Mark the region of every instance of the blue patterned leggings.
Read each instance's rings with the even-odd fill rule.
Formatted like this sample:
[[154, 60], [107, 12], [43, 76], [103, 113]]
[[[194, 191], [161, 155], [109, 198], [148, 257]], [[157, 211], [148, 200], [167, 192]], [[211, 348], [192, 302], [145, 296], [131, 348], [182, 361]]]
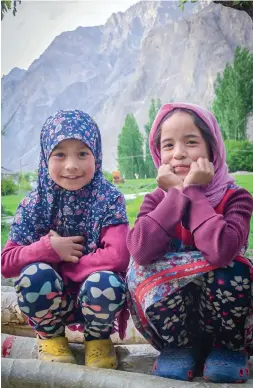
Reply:
[[240, 350], [244, 348], [244, 330], [245, 320], [250, 308], [251, 302], [250, 271], [248, 265], [235, 261], [225, 268], [219, 268], [206, 274], [199, 279], [199, 284], [190, 283], [182, 289], [172, 295], [149, 307], [147, 311], [147, 315], [152, 326], [167, 345], [178, 346], [186, 346], [195, 344], [199, 347], [200, 343], [205, 343], [206, 346], [215, 344], [224, 346], [233, 350]]
[[15, 288], [18, 298], [18, 304], [21, 310], [29, 319], [29, 323], [36, 331], [38, 336], [44, 339], [64, 335], [65, 326], [80, 323], [85, 325], [84, 334], [86, 341], [97, 339], [108, 339], [113, 329], [113, 323], [121, 311], [125, 303], [126, 298], [125, 291], [125, 284], [121, 277], [113, 272], [107, 271], [96, 272], [90, 275], [81, 285], [80, 290], [77, 296], [66, 291], [63, 281], [59, 274], [48, 264], [38, 262], [27, 266], [23, 269], [19, 277], [15, 283]]

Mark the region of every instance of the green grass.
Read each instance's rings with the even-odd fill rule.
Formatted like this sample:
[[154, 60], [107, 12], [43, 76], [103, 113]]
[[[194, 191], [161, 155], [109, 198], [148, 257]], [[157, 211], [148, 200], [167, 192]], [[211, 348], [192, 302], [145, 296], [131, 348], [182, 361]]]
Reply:
[[117, 187], [123, 194], [135, 194], [141, 192], [150, 192], [154, 190], [156, 188], [157, 184], [155, 179], [141, 179], [135, 180], [137, 179], [133, 179], [131, 180], [126, 180], [126, 182], [122, 184], [118, 184]]
[[20, 195], [14, 195], [2, 196], [1, 199], [3, 208], [4, 207], [7, 214], [8, 215], [15, 215], [16, 210], [18, 205], [20, 202], [24, 197], [24, 195], [22, 194]]
[[253, 175], [235, 175], [234, 177], [236, 181], [237, 184], [242, 187], [249, 191], [253, 196]]
[[[121, 184], [116, 187], [125, 194], [133, 194], [141, 192], [149, 192], [154, 190], [156, 186], [156, 182], [155, 179], [140, 179], [138, 180], [127, 180], [125, 184]], [[140, 196], [135, 199], [127, 201], [127, 212], [129, 219], [130, 225], [133, 226], [140, 208], [141, 204], [143, 200], [143, 196]], [[2, 196], [2, 204], [6, 210], [9, 215], [14, 215], [17, 207], [20, 202], [24, 196], [22, 195], [17, 196], [14, 195], [10, 196]], [[253, 196], [253, 175], [235, 175], [236, 182], [239, 186], [243, 187], [249, 191]], [[253, 218], [251, 218], [251, 224], [249, 242], [249, 248], [253, 250]], [[2, 247], [7, 238], [8, 234], [8, 228], [2, 230], [1, 241]]]
[[133, 225], [135, 221], [141, 205], [143, 201], [144, 196], [140, 196], [135, 199], [126, 201], [126, 203], [127, 213], [130, 225], [133, 226]]
[[[253, 197], [253, 175], [235, 175], [236, 182], [239, 186], [243, 187], [250, 192]], [[249, 249], [253, 250], [253, 217], [251, 217], [250, 227], [249, 242]]]
[[8, 238], [9, 230], [9, 228], [6, 224], [6, 226], [2, 224], [1, 227], [1, 246], [2, 248], [5, 244]]

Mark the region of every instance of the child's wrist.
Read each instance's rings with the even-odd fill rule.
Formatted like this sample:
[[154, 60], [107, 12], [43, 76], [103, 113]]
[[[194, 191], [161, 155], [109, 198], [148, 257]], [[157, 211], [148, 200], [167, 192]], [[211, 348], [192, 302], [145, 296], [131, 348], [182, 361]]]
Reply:
[[178, 186], [174, 186], [174, 188], [180, 191], [184, 190], [183, 189], [183, 185], [176, 185]]

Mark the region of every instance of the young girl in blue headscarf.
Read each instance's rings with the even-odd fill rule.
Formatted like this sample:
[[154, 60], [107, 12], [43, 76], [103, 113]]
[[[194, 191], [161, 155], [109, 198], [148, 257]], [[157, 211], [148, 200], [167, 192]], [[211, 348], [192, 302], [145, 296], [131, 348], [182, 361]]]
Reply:
[[117, 368], [116, 355], [110, 337], [115, 328], [123, 339], [126, 323], [124, 319], [125, 295], [124, 273], [129, 263], [129, 256], [125, 241], [128, 230], [128, 224], [124, 199], [121, 193], [104, 178], [102, 171], [102, 157], [100, 132], [96, 124], [89, 115], [78, 110], [58, 111], [46, 120], [41, 132], [41, 149], [37, 188], [19, 204], [10, 233], [9, 239], [2, 253], [2, 274], [6, 277], [18, 277], [15, 284], [20, 309], [28, 318], [28, 322], [35, 329], [39, 345], [39, 360], [75, 363], [65, 335], [65, 326], [83, 327], [85, 340], [85, 365], [105, 368]]

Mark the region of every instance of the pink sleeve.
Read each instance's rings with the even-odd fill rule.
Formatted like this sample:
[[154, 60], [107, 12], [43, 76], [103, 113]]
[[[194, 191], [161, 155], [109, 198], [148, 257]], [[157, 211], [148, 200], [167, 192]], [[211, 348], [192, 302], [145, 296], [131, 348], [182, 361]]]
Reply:
[[26, 266], [35, 262], [54, 263], [58, 263], [62, 261], [51, 245], [48, 235], [46, 235], [38, 241], [31, 244], [27, 246], [19, 245], [9, 240], [6, 244], [2, 252], [1, 259], [1, 272], [3, 276], [7, 278], [16, 277], [20, 275], [22, 269]]
[[216, 213], [203, 193], [198, 187], [189, 186], [183, 191], [191, 200], [191, 209], [189, 219], [189, 226], [190, 230], [193, 235], [196, 247], [202, 252], [205, 258], [209, 263], [221, 266], [225, 266], [229, 264], [238, 253], [247, 241], [249, 232], [250, 224], [253, 208], [253, 200], [251, 194], [243, 189], [236, 190], [228, 199], [226, 203], [223, 215]]
[[142, 265], [150, 263], [155, 260], [162, 257], [165, 253], [169, 251], [171, 239], [176, 225], [182, 220], [187, 207], [189, 203], [189, 198], [176, 189], [173, 188], [168, 190], [166, 196], [161, 189], [158, 189], [153, 193], [146, 195], [142, 204], [135, 224], [128, 234], [127, 241], [127, 246], [131, 255], [138, 264]]
[[96, 252], [82, 256], [77, 264], [71, 263], [63, 263], [61, 267], [62, 273], [74, 282], [82, 282], [92, 273], [98, 271], [112, 271], [118, 273], [126, 271], [129, 263], [129, 253], [126, 246], [126, 238], [129, 228], [128, 224], [122, 224], [115, 226], [109, 226], [102, 229], [100, 243], [103, 247], [97, 249]]

